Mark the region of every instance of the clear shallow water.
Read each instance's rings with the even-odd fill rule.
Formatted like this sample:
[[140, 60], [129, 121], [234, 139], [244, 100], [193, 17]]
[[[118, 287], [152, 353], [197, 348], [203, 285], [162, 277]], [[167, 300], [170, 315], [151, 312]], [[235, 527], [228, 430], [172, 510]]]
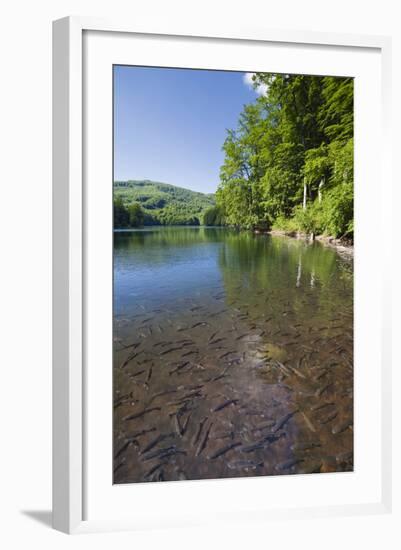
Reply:
[[290, 238], [255, 235], [219, 228], [158, 227], [135, 231], [116, 232], [114, 238], [114, 482], [119, 483], [156, 480], [193, 479], [351, 470], [353, 466], [353, 311], [352, 264], [340, 258], [336, 251], [316, 243], [310, 244]]

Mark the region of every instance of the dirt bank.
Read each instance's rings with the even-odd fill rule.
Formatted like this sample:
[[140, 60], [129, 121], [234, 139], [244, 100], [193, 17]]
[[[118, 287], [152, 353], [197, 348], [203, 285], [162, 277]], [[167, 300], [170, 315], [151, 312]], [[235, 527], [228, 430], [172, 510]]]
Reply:
[[[349, 258], [353, 258], [354, 254], [354, 249], [353, 242], [345, 239], [335, 238], [331, 236], [317, 235], [313, 237], [309, 234], [298, 232], [293, 232], [278, 230], [272, 230], [265, 233], [273, 235], [290, 237], [298, 239], [309, 240], [315, 240], [320, 242], [325, 245], [336, 249], [339, 254], [345, 257]], [[261, 233], [263, 232], [255, 231], [257, 233]]]

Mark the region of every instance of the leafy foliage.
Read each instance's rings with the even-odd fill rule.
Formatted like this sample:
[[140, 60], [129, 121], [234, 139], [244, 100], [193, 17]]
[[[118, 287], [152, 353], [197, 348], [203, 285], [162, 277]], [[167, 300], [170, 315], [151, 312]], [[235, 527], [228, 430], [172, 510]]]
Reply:
[[221, 226], [225, 225], [225, 218], [223, 210], [220, 206], [210, 207], [204, 214], [203, 219], [203, 224], [207, 226]]
[[123, 201], [121, 197], [115, 197], [113, 207], [114, 227], [120, 228], [129, 227], [129, 214], [128, 210], [124, 205]]
[[217, 204], [225, 211], [225, 220], [228, 225], [252, 229], [271, 227], [286, 228], [296, 231], [352, 236], [353, 228], [353, 80], [349, 78], [306, 76], [298, 75], [277, 75], [259, 73], [254, 76], [255, 87], [263, 83], [267, 89], [266, 94], [261, 96], [253, 103], [244, 107], [235, 130], [229, 130], [223, 148], [225, 156], [220, 175], [220, 184], [216, 194]]
[[129, 225], [132, 227], [139, 227], [143, 225], [145, 217], [144, 211], [142, 209], [139, 203], [131, 203], [128, 207], [127, 209], [129, 214]]
[[121, 197], [116, 197], [114, 200], [114, 227], [117, 228], [140, 227], [144, 224], [145, 214], [139, 203], [131, 203], [128, 207], [124, 205]]

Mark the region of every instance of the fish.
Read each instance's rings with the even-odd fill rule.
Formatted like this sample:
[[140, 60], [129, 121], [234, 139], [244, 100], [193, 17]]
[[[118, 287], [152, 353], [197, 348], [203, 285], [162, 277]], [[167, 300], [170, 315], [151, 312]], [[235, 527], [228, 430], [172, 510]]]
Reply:
[[188, 361], [184, 361], [186, 362], [181, 363], [175, 367], [175, 368], [170, 371], [169, 370], [169, 375], [176, 374], [174, 373], [178, 372], [191, 363]]
[[256, 426], [253, 430], [252, 428], [252, 433], [266, 429], [270, 429], [275, 425], [275, 421], [270, 421], [260, 426]]
[[136, 438], [146, 434], [149, 433], [156, 431], [156, 427], [152, 427], [152, 428], [145, 429], [135, 432], [125, 439], [127, 440], [131, 440], [136, 439]]
[[224, 313], [228, 311], [227, 309], [223, 309], [223, 310], [213, 313], [209, 314], [208, 318], [210, 318], [215, 317]]
[[312, 432], [316, 432], [316, 430], [314, 426], [310, 420], [304, 412], [301, 412], [301, 414], [303, 417], [305, 422], [308, 427]]
[[202, 397], [202, 394], [200, 390], [195, 390], [174, 401], [167, 403], [170, 405], [178, 405], [183, 403], [184, 402], [191, 400], [195, 398]]
[[183, 435], [182, 431], [182, 427], [180, 421], [178, 411], [174, 416], [175, 430], [176, 428], [177, 435], [179, 435], [181, 437]]
[[190, 391], [197, 390], [198, 390], [202, 388], [203, 386], [204, 388], [204, 384], [195, 384], [197, 385], [192, 385], [187, 387], [186, 389], [185, 387], [182, 389], [192, 390]]
[[155, 447], [157, 444], [174, 435], [174, 433], [171, 433], [167, 434], [161, 434], [159, 435], [155, 438], [150, 441], [148, 445], [144, 447], [144, 449], [138, 454], [142, 454], [141, 455], [146, 453]]
[[177, 450], [175, 445], [171, 445], [171, 446], [166, 447], [155, 450], [151, 452], [148, 452], [146, 456], [143, 456], [142, 461], [146, 461], [151, 460], [154, 458], [161, 458], [169, 456], [169, 452], [170, 453]]
[[159, 353], [160, 356], [165, 355], [171, 353], [175, 351], [181, 350], [184, 346], [184, 344], [182, 345], [170, 348]]
[[126, 440], [125, 442], [115, 454], [114, 457], [115, 459], [119, 457], [122, 454], [132, 445], [134, 440]]
[[274, 430], [274, 434], [275, 433], [284, 427], [287, 422], [298, 412], [299, 412], [299, 409], [295, 409], [294, 411], [290, 412], [285, 415], [278, 421], [277, 420], [276, 426]]
[[299, 377], [299, 378], [306, 379], [306, 376], [300, 371], [296, 368], [294, 367], [288, 367], [295, 373], [293, 374], [297, 374], [295, 375]]
[[180, 406], [179, 407], [176, 411], [175, 413], [174, 412], [169, 415], [170, 417], [173, 416], [175, 415], [173, 414], [179, 414], [181, 416], [190, 410], [192, 410], [193, 407], [191, 406], [192, 404], [190, 400], [188, 400], [182, 403], [179, 403]]
[[123, 350], [127, 349], [132, 348], [136, 349], [141, 343], [142, 342], [134, 342], [134, 343], [126, 345], [121, 347], [121, 350]]
[[223, 369], [222, 373], [210, 378], [205, 381], [207, 383], [211, 382], [216, 381], [225, 377], [226, 376], [227, 376], [226, 374], [230, 367], [230, 365], [228, 365]]
[[159, 457], [161, 459], [176, 455], [180, 454], [185, 455], [187, 454], [186, 451], [178, 449], [169, 449], [171, 450], [166, 450], [165, 452], [160, 454]]
[[332, 430], [331, 430], [334, 435], [341, 433], [347, 429], [352, 426], [352, 420], [348, 420], [341, 422], [333, 426]]
[[218, 339], [211, 340], [210, 339], [209, 344], [213, 345], [223, 341], [226, 339], [224, 338], [216, 338]]
[[141, 411], [127, 416], [122, 418], [123, 421], [127, 421], [137, 419], [142, 417], [145, 415], [150, 413], [154, 411], [160, 411], [161, 409], [161, 407], [150, 407], [152, 408], [148, 408]]
[[158, 463], [145, 473], [144, 476], [145, 479], [152, 476], [157, 470], [161, 468], [169, 462], [165, 461], [164, 462], [160, 462]]
[[146, 371], [144, 370], [140, 370], [142, 371], [139, 371], [135, 373], [129, 375], [129, 378], [133, 378], [142, 374]]
[[330, 388], [333, 384], [332, 381], [324, 386], [316, 390], [315, 395], [317, 397], [319, 397]]
[[232, 443], [219, 449], [208, 458], [212, 459], [212, 460], [217, 458], [225, 454], [231, 450], [243, 444], [240, 442], [235, 442], [233, 443]]
[[326, 376], [327, 376], [328, 372], [327, 369], [324, 369], [323, 371], [314, 376], [313, 380], [317, 382], [318, 381], [322, 378]]
[[291, 446], [291, 450], [296, 451], [305, 451], [320, 447], [321, 447], [321, 443], [319, 442], [306, 442], [302, 443], [295, 443]]
[[231, 354], [236, 353], [236, 351], [234, 350], [230, 350], [232, 351], [228, 351], [223, 354], [219, 356], [219, 359], [221, 359], [225, 357], [226, 357]]
[[187, 357], [185, 356], [193, 355], [199, 353], [198, 351], [189, 351], [187, 352], [183, 354], [182, 353], [182, 357]]
[[223, 409], [232, 404], [236, 405], [239, 401], [239, 399], [230, 399], [218, 405], [214, 408], [213, 407], [212, 412], [217, 412]]
[[276, 435], [274, 434], [269, 434], [263, 438], [248, 445], [244, 446], [240, 449], [242, 453], [243, 452], [248, 453], [263, 448], [269, 444], [270, 444], [280, 439], [285, 435], [283, 434]]
[[138, 360], [137, 363], [139, 365], [141, 365], [149, 362], [153, 360], [150, 358], [144, 358], [146, 359]]
[[212, 382], [217, 381], [227, 376], [226, 374], [222, 374], [218, 375], [214, 377], [207, 380], [205, 381], [208, 382]]
[[114, 467], [113, 471], [114, 475], [121, 467], [123, 467], [126, 461], [126, 457], [125, 457]]
[[213, 425], [213, 422], [211, 422], [206, 430], [205, 434], [201, 440], [196, 451], [196, 456], [198, 456], [202, 453], [205, 448], [206, 447], [210, 432]]
[[120, 366], [119, 368], [122, 369], [126, 367], [133, 359], [139, 355], [139, 354], [144, 353], [142, 349], [141, 351], [130, 354], [123, 362]]
[[234, 432], [232, 431], [228, 431], [230, 432], [218, 432], [214, 434], [214, 438], [217, 439], [225, 439], [229, 438], [233, 440], [234, 438]]
[[142, 380], [138, 380], [132, 379], [132, 383], [138, 385], [142, 385], [147, 391], [149, 388], [149, 386], [147, 382]]
[[152, 347], [164, 346], [173, 344], [173, 342], [171, 341], [161, 341], [163, 342], [159, 342], [153, 345], [155, 346]]
[[194, 445], [198, 442], [202, 432], [203, 427], [205, 423], [208, 419], [208, 417], [205, 417], [204, 419], [200, 421], [198, 429], [192, 441], [192, 445]]
[[184, 436], [187, 430], [191, 416], [191, 412], [190, 411], [183, 425], [182, 426], [182, 430], [181, 435]]
[[149, 404], [157, 398], [162, 396], [167, 395], [171, 393], [177, 393], [178, 390], [174, 389], [169, 389], [171, 390], [165, 390], [153, 395], [150, 399], [149, 402]]
[[206, 322], [198, 322], [191, 326], [192, 329], [195, 328], [199, 326], [205, 326], [209, 324]]
[[116, 408], [118, 407], [126, 402], [130, 401], [133, 397], [133, 392], [131, 392], [129, 393], [119, 397], [114, 403], [113, 407]]
[[338, 415], [338, 413], [337, 411], [333, 411], [326, 417], [324, 419], [320, 420], [320, 424], [322, 424], [323, 425], [328, 423], [335, 419]]
[[276, 362], [276, 366], [283, 372], [285, 376], [290, 376], [291, 374], [290, 370], [284, 365], [281, 362], [277, 361]]
[[188, 345], [196, 343], [192, 340], [187, 338], [181, 340], [175, 341], [175, 344], [179, 344]]

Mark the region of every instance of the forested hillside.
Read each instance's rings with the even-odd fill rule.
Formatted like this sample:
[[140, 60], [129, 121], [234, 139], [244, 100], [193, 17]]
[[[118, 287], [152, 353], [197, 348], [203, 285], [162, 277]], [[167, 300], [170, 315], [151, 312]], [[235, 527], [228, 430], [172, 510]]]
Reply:
[[115, 228], [134, 227], [145, 225], [198, 225], [203, 223], [203, 216], [206, 210], [215, 204], [214, 195], [201, 193], [163, 183], [146, 180], [141, 181], [132, 180], [128, 181], [114, 181], [114, 224]]
[[337, 236], [353, 237], [353, 79], [347, 78], [283, 75], [259, 73], [253, 77], [255, 85], [264, 84], [267, 88], [267, 95], [260, 96], [254, 103], [246, 105], [240, 115], [237, 128], [229, 131], [223, 147], [225, 157], [220, 176], [220, 184], [216, 195], [218, 208], [208, 212], [208, 217], [233, 226], [251, 229], [279, 229]]

